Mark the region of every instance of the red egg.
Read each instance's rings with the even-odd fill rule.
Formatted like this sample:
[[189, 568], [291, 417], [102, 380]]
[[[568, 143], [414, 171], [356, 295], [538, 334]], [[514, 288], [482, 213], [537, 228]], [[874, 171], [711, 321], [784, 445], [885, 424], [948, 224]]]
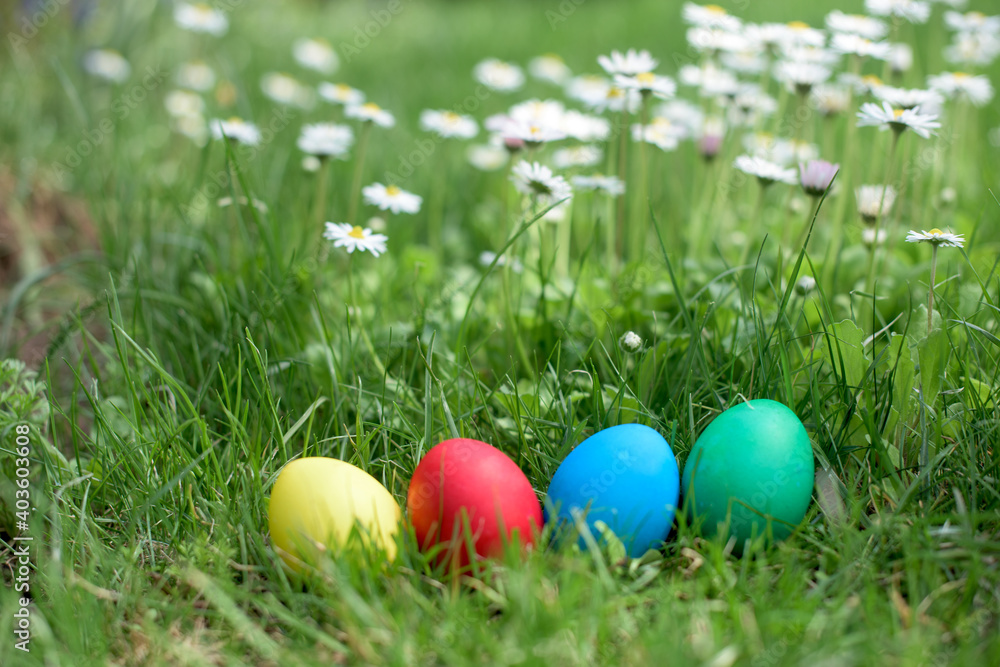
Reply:
[[[505, 544], [517, 540], [524, 548], [533, 544], [543, 523], [541, 505], [528, 479], [515, 463], [501, 451], [481, 441], [460, 438], [445, 441], [432, 448], [418, 464], [409, 486], [407, 498], [407, 513], [422, 552], [443, 545], [438, 562], [451, 561], [452, 565], [466, 566], [470, 562], [466, 542], [472, 542], [477, 557], [490, 558], [502, 555]], [[467, 517], [469, 533], [463, 533], [464, 513]]]

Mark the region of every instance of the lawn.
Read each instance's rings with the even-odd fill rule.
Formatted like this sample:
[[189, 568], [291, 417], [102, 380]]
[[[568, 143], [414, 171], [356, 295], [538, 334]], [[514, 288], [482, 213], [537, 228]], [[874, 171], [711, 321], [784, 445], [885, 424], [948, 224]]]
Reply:
[[[0, 436], [0, 664], [7, 665], [824, 665], [1000, 665], [1000, 113], [991, 84], [1000, 81], [1000, 23], [994, 3], [873, 1], [905, 13], [872, 21], [830, 12], [863, 13], [866, 3], [732, 2], [699, 11], [674, 0], [214, 2], [211, 7], [145, 0], [54, 0], [4, 5], [7, 47], [0, 56]], [[408, 517], [393, 537], [393, 560], [372, 549], [334, 548], [297, 571], [286, 567], [269, 533], [269, 498], [282, 466], [303, 456], [341, 459], [373, 476], [406, 512], [409, 482], [425, 454], [444, 439], [472, 437], [501, 449], [525, 475], [542, 503], [559, 464], [586, 438], [623, 423], [650, 426], [668, 442], [682, 471], [701, 433], [725, 411], [757, 398], [787, 405], [806, 428], [816, 470], [811, 503], [786, 539], [738, 540], [700, 518], [685, 488], [669, 536], [632, 558], [613, 534], [599, 534], [583, 549], [548, 526], [526, 553], [513, 549], [458, 572], [421, 548]]]

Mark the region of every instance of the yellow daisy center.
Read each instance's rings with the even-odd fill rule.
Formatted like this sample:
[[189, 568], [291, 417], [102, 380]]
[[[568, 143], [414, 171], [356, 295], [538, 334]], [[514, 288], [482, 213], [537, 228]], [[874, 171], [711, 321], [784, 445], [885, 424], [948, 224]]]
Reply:
[[803, 30], [810, 29], [810, 25], [804, 22], [800, 21], [792, 21], [787, 24], [787, 27], [797, 30]]
[[903, 114], [905, 111], [905, 109], [894, 109], [893, 111], [894, 117], [895, 119], [899, 119]]
[[553, 61], [563, 62], [562, 58], [558, 54], [552, 53], [545, 53], [542, 57], [546, 59], [555, 60]]
[[449, 111], [445, 111], [443, 115], [444, 120], [449, 123], [455, 123], [461, 118], [457, 113]]
[[623, 96], [623, 91], [616, 87], [611, 87], [608, 91], [607, 98], [611, 99], [618, 98]]
[[869, 86], [881, 86], [883, 82], [878, 76], [872, 75], [866, 75], [862, 77], [862, 82]]
[[198, 3], [194, 5], [195, 9], [201, 13], [212, 13], [212, 8], [209, 4], [205, 3]]
[[351, 91], [351, 87], [345, 84], [337, 84], [336, 89], [339, 93], [346, 94]]
[[636, 78], [639, 83], [645, 85], [651, 85], [655, 80], [655, 75], [650, 72], [645, 72], [637, 75]]
[[711, 13], [718, 15], [726, 15], [727, 13], [725, 9], [717, 5], [707, 5], [702, 8]]
[[973, 11], [966, 14], [966, 18], [977, 21], [982, 21], [986, 16], [982, 13], [977, 11]]
[[939, 236], [943, 234], [942, 230], [941, 230], [937, 228], [933, 228], [928, 232], [928, 235], [935, 236]]
[[362, 107], [365, 111], [374, 113], [380, 111], [380, 107], [376, 104], [371, 102], [367, 102]]
[[243, 124], [243, 120], [241, 118], [237, 117], [233, 116], [235, 117], [230, 117], [227, 121], [228, 123], [235, 124]]
[[954, 72], [953, 74], [953, 78], [958, 79], [965, 79], [970, 78], [971, 75], [967, 73], [963, 72]]
[[361, 240], [365, 238], [363, 229], [359, 226], [354, 226], [350, 232], [349, 231], [347, 235], [353, 238]]
[[386, 194], [390, 196], [398, 196], [401, 192], [400, 188], [394, 185], [390, 185], [386, 187]]

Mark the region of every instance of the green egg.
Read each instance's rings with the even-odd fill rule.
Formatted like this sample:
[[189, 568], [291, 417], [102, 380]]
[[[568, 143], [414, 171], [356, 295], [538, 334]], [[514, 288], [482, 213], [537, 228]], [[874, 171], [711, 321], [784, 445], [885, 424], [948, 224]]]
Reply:
[[811, 443], [802, 422], [787, 406], [771, 400], [756, 399], [723, 411], [701, 434], [688, 456], [683, 473], [682, 487], [692, 522], [700, 520], [702, 533], [708, 536], [726, 532], [737, 539], [739, 545], [754, 537], [768, 535], [777, 540], [784, 539], [803, 520], [811, 499], [814, 480], [814, 463]]

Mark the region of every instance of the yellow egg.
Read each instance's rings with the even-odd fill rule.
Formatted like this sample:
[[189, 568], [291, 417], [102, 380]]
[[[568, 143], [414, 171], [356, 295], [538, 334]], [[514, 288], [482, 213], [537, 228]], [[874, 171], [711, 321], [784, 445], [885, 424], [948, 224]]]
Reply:
[[281, 471], [272, 489], [268, 513], [272, 544], [288, 566], [301, 572], [303, 563], [314, 563], [319, 552], [330, 550], [336, 553], [342, 550], [356, 525], [364, 546], [381, 550], [391, 561], [395, 556], [396, 548], [395, 535], [399, 527], [401, 512], [399, 506], [386, 488], [373, 477], [355, 466], [336, 459], [321, 457], [309, 457], [290, 462]]

